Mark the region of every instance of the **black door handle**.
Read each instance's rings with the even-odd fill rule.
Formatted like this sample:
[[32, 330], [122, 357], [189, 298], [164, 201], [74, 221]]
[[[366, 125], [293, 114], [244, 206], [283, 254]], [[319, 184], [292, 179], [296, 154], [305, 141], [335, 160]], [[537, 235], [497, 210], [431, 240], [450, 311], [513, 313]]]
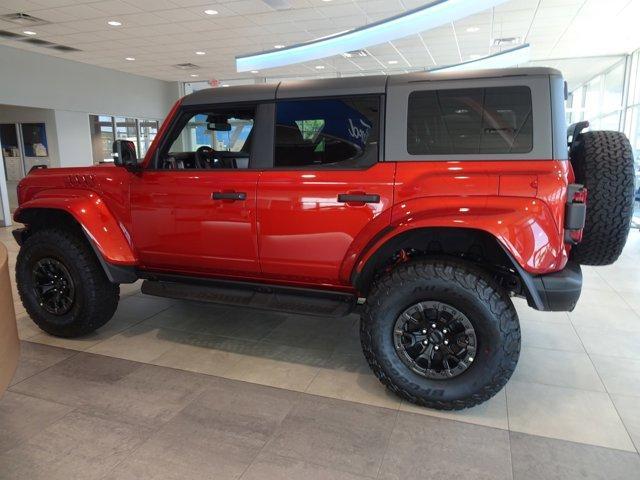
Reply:
[[240, 200], [242, 201], [246, 200], [246, 192], [215, 192], [211, 195], [213, 200], [227, 200], [236, 201]]
[[376, 194], [338, 194], [338, 202], [345, 203], [380, 203], [380, 196]]

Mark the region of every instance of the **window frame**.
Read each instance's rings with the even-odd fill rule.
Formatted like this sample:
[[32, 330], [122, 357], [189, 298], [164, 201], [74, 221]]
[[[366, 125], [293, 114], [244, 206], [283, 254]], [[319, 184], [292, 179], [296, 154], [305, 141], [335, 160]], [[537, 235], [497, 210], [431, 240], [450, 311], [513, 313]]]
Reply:
[[[553, 159], [553, 124], [551, 90], [549, 76], [517, 76], [497, 78], [419, 81], [389, 86], [387, 94], [386, 137], [385, 158], [389, 161], [467, 161], [544, 160]], [[499, 87], [512, 87], [514, 86], [524, 86], [529, 88], [531, 92], [533, 129], [533, 143], [531, 151], [524, 153], [441, 154], [409, 154], [407, 133], [408, 127], [409, 94], [417, 91], [450, 90]]]
[[[315, 170], [338, 171], [356, 171], [367, 170], [379, 163], [384, 161], [386, 102], [386, 95], [379, 93], [363, 93], [365, 94], [347, 95], [338, 95], [298, 97], [294, 97], [276, 98], [272, 126], [273, 150], [271, 166], [267, 170], [286, 171], [303, 171]], [[378, 114], [378, 151], [376, 160], [367, 165], [355, 166], [343, 166], [339, 164], [334, 164], [307, 165], [297, 166], [275, 166], [276, 131], [277, 119], [277, 108], [279, 102], [303, 101], [348, 99], [361, 98], [366, 97], [377, 98], [379, 111]]]
[[[188, 172], [203, 172], [234, 171], [241, 172], [263, 170], [273, 162], [273, 140], [275, 105], [274, 100], [263, 101], [223, 103], [182, 106], [169, 125], [159, 144], [151, 161], [145, 169], [153, 171]], [[253, 132], [253, 137], [248, 168], [185, 169], [181, 170], [171, 170], [158, 167], [162, 153], [166, 153], [176, 139], [169, 141], [177, 131], [178, 135], [193, 116], [219, 109], [230, 108], [228, 109], [251, 107], [252, 105], [255, 109]], [[267, 152], [259, 156], [253, 155], [254, 151]]]

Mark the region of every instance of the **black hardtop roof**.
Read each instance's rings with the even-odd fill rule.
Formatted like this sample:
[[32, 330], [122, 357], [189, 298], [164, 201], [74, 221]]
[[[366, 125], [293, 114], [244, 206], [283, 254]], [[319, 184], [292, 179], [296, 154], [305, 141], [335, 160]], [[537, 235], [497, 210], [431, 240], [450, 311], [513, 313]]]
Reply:
[[225, 88], [212, 88], [200, 90], [184, 97], [182, 104], [188, 106], [208, 104], [265, 101], [283, 98], [295, 98], [333, 96], [345, 96], [363, 94], [378, 94], [385, 93], [387, 86], [403, 85], [418, 82], [496, 78], [519, 76], [545, 76], [556, 75], [561, 76], [561, 72], [553, 68], [539, 67], [528, 68], [518, 68], [449, 72], [417, 72], [395, 75], [383, 75], [317, 79], [233, 86]]

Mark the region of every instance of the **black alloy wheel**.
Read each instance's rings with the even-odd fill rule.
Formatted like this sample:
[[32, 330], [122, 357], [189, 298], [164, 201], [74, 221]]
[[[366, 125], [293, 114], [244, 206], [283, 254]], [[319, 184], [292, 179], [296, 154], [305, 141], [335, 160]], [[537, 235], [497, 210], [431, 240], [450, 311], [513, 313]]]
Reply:
[[429, 379], [441, 379], [452, 378], [462, 374], [471, 366], [474, 360], [477, 347], [477, 339], [474, 327], [468, 318], [457, 309], [445, 303], [437, 301], [422, 301], [411, 306], [402, 312], [395, 322], [393, 335], [395, 349], [402, 362], [414, 372]]
[[75, 285], [71, 276], [65, 265], [56, 259], [45, 257], [36, 262], [32, 271], [34, 292], [41, 307], [49, 313], [58, 316], [64, 315], [70, 311], [73, 306], [75, 295]]

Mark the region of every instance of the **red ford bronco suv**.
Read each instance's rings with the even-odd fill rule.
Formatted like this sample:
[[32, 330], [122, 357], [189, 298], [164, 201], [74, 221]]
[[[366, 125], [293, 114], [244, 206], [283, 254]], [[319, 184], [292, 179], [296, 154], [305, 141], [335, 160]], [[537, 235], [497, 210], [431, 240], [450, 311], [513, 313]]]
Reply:
[[560, 72], [545, 67], [446, 74], [431, 73], [314, 80], [202, 90], [182, 98], [173, 107], [144, 159], [138, 161], [133, 142], [115, 142], [115, 164], [83, 168], [35, 169], [18, 186], [20, 206], [14, 219], [26, 225], [14, 233], [21, 247], [16, 269], [19, 291], [26, 310], [41, 329], [55, 336], [78, 337], [101, 327], [112, 317], [119, 301], [119, 284], [144, 279], [142, 293], [313, 315], [342, 316], [361, 309], [361, 342], [367, 361], [382, 383], [406, 400], [433, 408], [458, 409], [479, 404], [500, 391], [514, 371], [520, 350], [520, 327], [511, 296], [524, 297], [532, 308], [545, 311], [571, 311], [579, 299], [582, 280], [580, 265], [606, 265], [615, 261], [623, 249], [630, 225], [634, 191], [634, 169], [630, 144], [621, 132], [583, 131], [587, 122], [566, 129], [564, 105], [566, 88]]

